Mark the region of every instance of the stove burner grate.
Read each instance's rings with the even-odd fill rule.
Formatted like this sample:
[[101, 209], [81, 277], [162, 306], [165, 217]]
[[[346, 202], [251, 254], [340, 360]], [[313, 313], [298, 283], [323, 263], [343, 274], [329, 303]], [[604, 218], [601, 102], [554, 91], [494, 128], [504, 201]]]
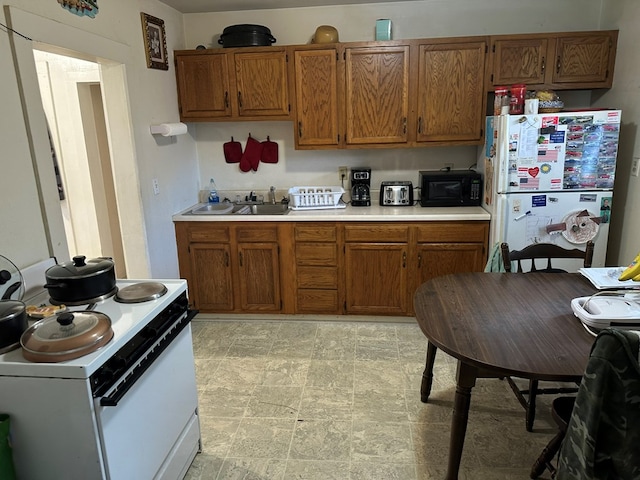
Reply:
[[124, 287], [119, 289], [115, 297], [115, 301], [121, 303], [140, 303], [157, 299], [167, 293], [168, 289], [164, 284], [157, 282], [141, 282]]

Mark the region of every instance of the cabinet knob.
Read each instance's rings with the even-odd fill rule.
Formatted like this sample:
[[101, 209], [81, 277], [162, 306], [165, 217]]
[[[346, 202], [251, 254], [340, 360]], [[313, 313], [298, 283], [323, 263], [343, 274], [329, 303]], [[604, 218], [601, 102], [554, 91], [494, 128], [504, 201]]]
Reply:
[[546, 58], [544, 57], [542, 57], [541, 68], [541, 74], [544, 74], [546, 66]]
[[302, 138], [302, 123], [300, 120], [298, 123], [298, 132], [299, 138]]
[[561, 64], [561, 58], [559, 55], [557, 58], [556, 69], [556, 73], [558, 73], [560, 72]]
[[242, 102], [242, 96], [240, 90], [238, 93], [238, 100], [239, 108], [241, 109], [243, 107]]
[[225, 108], [229, 108], [229, 98], [228, 91], [225, 91], [224, 100]]

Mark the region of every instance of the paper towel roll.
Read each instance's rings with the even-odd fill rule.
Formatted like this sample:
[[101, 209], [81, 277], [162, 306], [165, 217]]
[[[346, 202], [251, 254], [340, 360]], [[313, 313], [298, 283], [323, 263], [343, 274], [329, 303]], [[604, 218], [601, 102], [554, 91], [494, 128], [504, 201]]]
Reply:
[[186, 134], [187, 132], [187, 125], [183, 123], [164, 123], [159, 125], [152, 125], [150, 128], [152, 134], [159, 134], [163, 136], [172, 136]]

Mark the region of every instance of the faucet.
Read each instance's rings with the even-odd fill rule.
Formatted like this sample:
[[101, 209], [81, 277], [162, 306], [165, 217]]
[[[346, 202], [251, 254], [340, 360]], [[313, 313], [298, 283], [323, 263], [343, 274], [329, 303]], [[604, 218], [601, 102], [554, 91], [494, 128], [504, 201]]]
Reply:
[[271, 186], [269, 192], [269, 203], [276, 205], [276, 197], [275, 192], [276, 190], [274, 186]]

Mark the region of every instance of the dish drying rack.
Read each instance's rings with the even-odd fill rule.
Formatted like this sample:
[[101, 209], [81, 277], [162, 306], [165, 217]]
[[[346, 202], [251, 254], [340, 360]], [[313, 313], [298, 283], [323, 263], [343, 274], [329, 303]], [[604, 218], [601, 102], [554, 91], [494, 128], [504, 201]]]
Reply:
[[344, 193], [344, 188], [337, 186], [297, 186], [289, 189], [289, 205], [292, 210], [333, 209], [346, 208], [346, 203], [339, 201]]

